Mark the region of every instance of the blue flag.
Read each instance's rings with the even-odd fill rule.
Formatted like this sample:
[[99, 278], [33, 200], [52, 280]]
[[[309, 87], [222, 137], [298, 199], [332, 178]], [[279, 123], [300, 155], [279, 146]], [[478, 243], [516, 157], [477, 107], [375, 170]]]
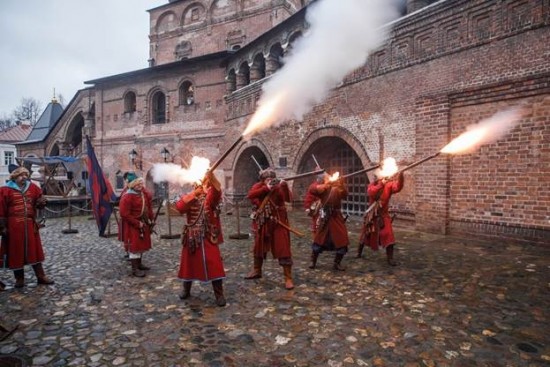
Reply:
[[88, 136], [86, 136], [87, 148], [87, 166], [89, 175], [88, 178], [89, 187], [91, 192], [92, 210], [98, 227], [100, 236], [105, 236], [104, 232], [107, 226], [112, 210], [111, 201], [116, 201], [116, 196], [109, 181], [105, 179], [101, 166], [100, 166]]

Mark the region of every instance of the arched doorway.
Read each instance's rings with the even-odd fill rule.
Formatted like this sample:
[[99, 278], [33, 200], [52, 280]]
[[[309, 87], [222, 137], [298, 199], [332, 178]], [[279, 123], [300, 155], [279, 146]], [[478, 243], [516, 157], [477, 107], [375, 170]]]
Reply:
[[257, 182], [258, 179], [259, 169], [252, 157], [256, 159], [262, 168], [262, 169], [269, 168], [269, 161], [267, 157], [259, 147], [253, 146], [243, 149], [243, 151], [238, 158], [235, 164], [234, 175], [234, 197], [239, 200], [245, 197], [253, 184]]
[[[302, 157], [298, 167], [298, 172], [302, 173], [315, 170], [316, 166], [313, 156], [316, 158], [321, 167], [331, 174], [337, 171], [342, 175], [354, 172], [364, 168], [359, 156], [347, 142], [338, 137], [328, 137], [322, 137], [314, 141]], [[342, 203], [342, 210], [345, 214], [356, 215], [362, 215], [367, 208], [366, 187], [369, 181], [366, 174], [361, 174], [345, 180], [349, 193], [348, 197]], [[295, 200], [301, 203], [309, 186], [315, 178], [310, 177], [294, 181], [293, 189]]]

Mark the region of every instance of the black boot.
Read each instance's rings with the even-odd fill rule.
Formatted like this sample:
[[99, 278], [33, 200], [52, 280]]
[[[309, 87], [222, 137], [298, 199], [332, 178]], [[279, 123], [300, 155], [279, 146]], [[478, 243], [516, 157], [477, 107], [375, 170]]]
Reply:
[[220, 278], [219, 280], [212, 281], [212, 284], [216, 300], [216, 304], [220, 307], [222, 307], [226, 305], [226, 300], [224, 296], [223, 287], [223, 282]]
[[387, 261], [390, 266], [396, 266], [398, 265], [396, 261], [395, 262], [393, 258], [394, 254], [394, 245], [390, 245], [386, 247], [386, 249]]
[[141, 270], [139, 268], [139, 260], [141, 260], [137, 258], [135, 259], [131, 259], [132, 271], [132, 275], [136, 277], [145, 277], [145, 273]]
[[38, 263], [33, 265], [33, 269], [37, 278], [37, 282], [38, 284], [49, 285], [54, 284], [54, 281], [48, 278], [45, 274], [43, 267], [41, 263]]
[[138, 262], [138, 266], [139, 270], [145, 270], [143, 271], [150, 270], [150, 267], [148, 267], [142, 264], [142, 258], [140, 257]]
[[316, 268], [316, 264], [319, 256], [319, 253], [312, 251], [311, 256], [311, 266], [310, 264], [309, 269], [314, 269]]
[[357, 252], [356, 258], [360, 258], [362, 257], [362, 253], [365, 245], [364, 243], [359, 243], [358, 247]]
[[24, 269], [13, 270], [14, 276], [16, 281], [14, 285], [14, 288], [23, 288], [25, 284], [24, 275]]
[[345, 271], [345, 268], [340, 265], [341, 262], [344, 256], [343, 254], [338, 254], [337, 252], [334, 259], [333, 270], [341, 271]]
[[190, 296], [190, 292], [192, 284], [192, 282], [190, 281], [184, 281], [183, 284], [183, 288], [182, 292], [179, 296], [179, 298], [183, 300], [189, 298]]

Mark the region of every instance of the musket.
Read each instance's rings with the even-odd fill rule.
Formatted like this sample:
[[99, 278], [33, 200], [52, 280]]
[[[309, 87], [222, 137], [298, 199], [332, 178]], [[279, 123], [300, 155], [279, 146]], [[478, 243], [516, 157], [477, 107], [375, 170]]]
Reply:
[[260, 171], [262, 170], [262, 168], [258, 161], [256, 159], [252, 154], [251, 156], [252, 160], [253, 160]]
[[151, 232], [157, 234], [155, 230], [154, 229], [155, 224], [156, 226], [158, 215], [159, 217], [160, 211], [164, 203], [164, 200], [161, 200], [159, 205], [155, 213], [155, 215], [152, 223], [154, 224], [150, 227]]
[[399, 175], [400, 174], [417, 166], [440, 155], [441, 153], [442, 152], [438, 152], [436, 153], [421, 159], [399, 170], [395, 173], [388, 177], [386, 178], [389, 180], [393, 179]]
[[222, 155], [211, 167], [208, 171], [213, 172], [221, 163], [230, 153], [231, 151], [235, 149], [240, 142], [245, 138], [241, 135]]
[[318, 170], [312, 171], [296, 175], [280, 179], [282, 180], [289, 181], [293, 180], [307, 177], [321, 174], [325, 172], [325, 170], [324, 169], [320, 169]]
[[322, 168], [321, 167], [316, 158], [313, 153], [312, 156], [312, 157], [316, 165], [316, 167]]
[[360, 174], [368, 172], [376, 169], [380, 167], [381, 165], [382, 164], [377, 164], [377, 165], [363, 169], [341, 176], [342, 179], [350, 178]]

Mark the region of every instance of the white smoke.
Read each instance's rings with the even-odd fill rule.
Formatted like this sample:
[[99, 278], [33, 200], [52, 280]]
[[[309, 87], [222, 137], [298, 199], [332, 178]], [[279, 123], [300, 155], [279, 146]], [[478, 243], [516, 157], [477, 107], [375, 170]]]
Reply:
[[151, 173], [154, 182], [158, 183], [163, 182], [167, 182], [181, 186], [198, 182], [204, 177], [209, 167], [210, 163], [208, 159], [194, 156], [192, 159], [191, 166], [187, 169], [176, 164], [170, 163], [158, 163], [153, 166]]
[[284, 59], [284, 66], [278, 71], [263, 86], [263, 93], [258, 103], [258, 108], [244, 134], [290, 119], [302, 120], [304, 114], [311, 110], [313, 106], [323, 101], [331, 89], [337, 86], [348, 73], [365, 64], [369, 54], [383, 44], [390, 30], [388, 23], [399, 16], [400, 0], [321, 0], [312, 4], [307, 11], [306, 19], [310, 26], [306, 34], [293, 44], [293, 50], [288, 57]]

